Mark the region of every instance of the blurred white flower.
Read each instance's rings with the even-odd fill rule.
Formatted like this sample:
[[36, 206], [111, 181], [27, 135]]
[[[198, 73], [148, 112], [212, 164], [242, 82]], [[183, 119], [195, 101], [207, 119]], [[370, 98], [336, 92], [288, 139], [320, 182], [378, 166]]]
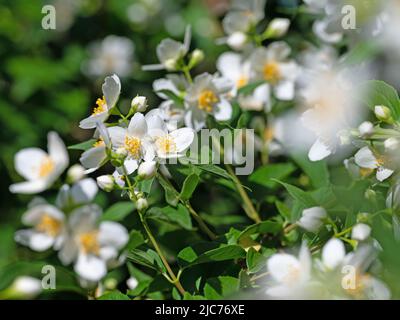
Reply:
[[49, 188], [59, 177], [67, 167], [69, 162], [68, 154], [64, 143], [61, 139], [58, 134], [54, 132], [50, 132], [48, 135], [48, 153], [38, 148], [28, 148], [20, 150], [15, 156], [15, 168], [18, 173], [28, 181], [12, 184], [9, 188], [11, 193], [15, 193], [28, 194], [39, 193]]
[[138, 280], [134, 277], [131, 276], [126, 282], [127, 283], [127, 287], [131, 290], [134, 290], [138, 285]]
[[373, 124], [371, 122], [367, 121], [365, 121], [358, 127], [361, 137], [366, 138], [364, 137], [368, 137], [373, 134], [374, 128]]
[[66, 235], [65, 221], [65, 217], [64, 213], [54, 206], [44, 203], [42, 204], [35, 205], [23, 214], [22, 219], [23, 224], [33, 227], [30, 229], [20, 230], [15, 233], [15, 241], [23, 245], [27, 246], [32, 250], [40, 252], [45, 251], [53, 247], [57, 251], [62, 245]]
[[325, 245], [322, 250], [322, 260], [323, 266], [327, 268], [328, 270], [332, 270], [336, 268], [343, 263], [346, 254], [345, 247], [342, 241], [336, 238], [331, 238]]
[[121, 90], [121, 85], [120, 80], [116, 74], [106, 77], [102, 86], [103, 97], [96, 100], [96, 105], [98, 106], [94, 108], [90, 116], [80, 121], [79, 127], [83, 129], [91, 129], [95, 128], [98, 122], [104, 122], [108, 117], [111, 110], [115, 105], [118, 101]]
[[91, 203], [94, 199], [97, 194], [98, 190], [97, 186], [95, 182], [92, 178], [86, 178], [77, 182], [70, 187], [69, 185], [65, 184], [61, 187], [59, 191], [55, 202], [57, 207], [63, 210], [72, 208], [81, 205]]
[[101, 209], [96, 205], [88, 205], [77, 209], [72, 212], [68, 222], [69, 234], [63, 246], [59, 252], [59, 257], [62, 263], [67, 265], [75, 261], [74, 268], [76, 272], [82, 279], [93, 282], [97, 282], [106, 275], [108, 265], [113, 264], [118, 258], [119, 251], [125, 246], [128, 241], [129, 237], [127, 230], [119, 223], [109, 221], [99, 222], [101, 214]]
[[287, 32], [290, 26], [290, 20], [285, 18], [276, 18], [272, 20], [271, 20], [265, 32], [268, 36], [270, 38], [276, 38], [284, 36]]
[[128, 76], [131, 72], [134, 49], [134, 44], [130, 39], [113, 35], [109, 35], [101, 41], [90, 44], [88, 51], [91, 58], [83, 64], [83, 71], [88, 75], [97, 77], [115, 73], [122, 77]]
[[67, 172], [67, 180], [72, 183], [74, 183], [84, 178], [86, 174], [85, 173], [85, 168], [83, 167], [79, 164], [75, 164], [69, 168]]
[[42, 292], [42, 284], [41, 280], [33, 277], [27, 276], [19, 276], [14, 280], [12, 284], [8, 290], [13, 298], [18, 299], [33, 299]]
[[359, 223], [352, 227], [352, 229], [351, 238], [358, 241], [363, 241], [367, 239], [370, 236], [371, 232], [371, 227], [368, 225], [363, 223]]
[[279, 99], [287, 101], [293, 99], [295, 94], [295, 81], [298, 75], [299, 69], [297, 64], [288, 58], [292, 49], [284, 42], [280, 41], [271, 43], [267, 48], [262, 47], [255, 50], [250, 57], [251, 68], [255, 71], [255, 80], [264, 80], [272, 87], [274, 95]]
[[314, 207], [303, 210], [302, 215], [300, 219], [297, 223], [299, 226], [306, 230], [310, 232], [317, 232], [319, 229], [323, 224], [325, 218], [327, 218], [327, 213], [325, 209], [321, 207]]

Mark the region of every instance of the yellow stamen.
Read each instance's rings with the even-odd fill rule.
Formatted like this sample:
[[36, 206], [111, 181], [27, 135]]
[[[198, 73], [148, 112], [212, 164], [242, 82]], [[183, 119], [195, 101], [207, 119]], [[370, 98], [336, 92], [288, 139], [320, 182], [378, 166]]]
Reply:
[[347, 292], [346, 293], [353, 297], [357, 299], [362, 299], [364, 295], [364, 291], [366, 288], [366, 283], [370, 278], [371, 277], [367, 274], [361, 274], [358, 270], [355, 275], [354, 286], [349, 288], [343, 289]]
[[213, 108], [213, 105], [219, 101], [218, 97], [215, 95], [213, 91], [209, 90], [205, 90], [203, 91], [202, 91], [198, 98], [198, 108], [207, 112], [212, 112]]
[[279, 66], [276, 62], [272, 61], [273, 62], [268, 62], [264, 65], [263, 69], [264, 79], [269, 82], [274, 84], [274, 83], [278, 82], [281, 78], [281, 74], [280, 71]]
[[294, 283], [298, 281], [300, 277], [301, 273], [301, 269], [295, 266], [291, 265], [292, 266], [289, 266], [288, 274], [286, 275], [284, 279], [283, 279], [286, 284], [290, 284], [294, 282]]
[[267, 127], [264, 131], [264, 140], [267, 142], [269, 142], [273, 140], [275, 135], [275, 131], [273, 127]]
[[126, 136], [125, 139], [125, 148], [130, 154], [133, 158], [138, 159], [140, 158], [141, 154], [141, 141], [139, 138]]
[[361, 176], [362, 177], [366, 177], [370, 175], [374, 170], [375, 169], [367, 168], [360, 168], [359, 172]]
[[61, 222], [53, 217], [51, 216], [46, 213], [44, 213], [41, 218], [39, 222], [36, 226], [36, 230], [40, 232], [46, 233], [48, 235], [54, 237], [58, 235], [60, 233], [61, 229]]
[[92, 115], [96, 115], [104, 112], [108, 109], [106, 109], [107, 106], [106, 101], [104, 95], [102, 99], [98, 98], [96, 102], [97, 107], [94, 107], [93, 112], [92, 110]]
[[95, 142], [94, 142], [93, 146], [94, 148], [98, 147], [103, 146], [105, 145], [104, 141], [101, 137]]
[[42, 161], [39, 168], [39, 177], [43, 178], [48, 176], [54, 169], [55, 165], [53, 160], [49, 157], [45, 157]]
[[87, 254], [93, 254], [98, 255], [100, 251], [100, 246], [98, 240], [98, 232], [96, 229], [95, 231], [91, 231], [86, 233], [84, 233], [79, 236], [79, 240], [81, 247], [82, 250]]
[[245, 84], [246, 86], [248, 82], [248, 78], [245, 76], [240, 76], [240, 77], [236, 82], [236, 87], [239, 89], [245, 86]]
[[156, 144], [158, 149], [162, 151], [162, 153], [167, 154], [176, 152], [176, 144], [172, 137], [168, 135], [162, 137], [160, 137], [156, 139]]

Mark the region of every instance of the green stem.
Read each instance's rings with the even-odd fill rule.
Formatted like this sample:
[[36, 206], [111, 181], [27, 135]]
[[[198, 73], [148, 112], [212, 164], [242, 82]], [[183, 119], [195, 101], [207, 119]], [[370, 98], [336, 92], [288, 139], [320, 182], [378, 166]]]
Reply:
[[190, 72], [187, 66], [186, 66], [182, 68], [182, 70], [185, 76], [189, 83], [190, 84], [194, 83], [193, 82]]
[[248, 217], [257, 223], [261, 222], [262, 221], [258, 213], [254, 207], [252, 202], [248, 196], [241, 183], [237, 176], [235, 174], [233, 169], [231, 165], [227, 164], [225, 166], [233, 181], [243, 201], [243, 207]]
[[184, 200], [179, 197], [179, 193], [169, 180], [160, 173], [156, 175], [158, 176], [157, 177], [165, 183], [168, 184], [171, 188], [176, 194], [179, 200], [188, 210], [190, 214], [191, 214], [198, 224], [200, 229], [212, 240], [215, 240], [217, 237], [209, 228], [207, 225], [198, 213], [194, 210], [189, 201]]
[[[181, 284], [179, 280], [175, 275], [173, 271], [165, 257], [161, 249], [151, 231], [144, 216], [144, 212], [138, 211], [141, 222], [146, 232], [148, 238], [152, 244], [156, 251], [160, 257], [173, 283], [182, 295], [186, 292], [185, 291]], [[137, 198], [134, 192], [134, 189], [124, 166], [123, 167], [125, 179], [129, 187], [130, 193], [130, 198], [133, 202], [137, 202]]]

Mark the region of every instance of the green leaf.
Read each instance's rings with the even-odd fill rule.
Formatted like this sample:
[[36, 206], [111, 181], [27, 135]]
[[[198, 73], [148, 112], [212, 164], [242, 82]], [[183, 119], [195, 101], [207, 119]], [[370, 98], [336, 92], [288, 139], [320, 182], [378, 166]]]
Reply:
[[114, 291], [106, 293], [98, 298], [98, 300], [131, 300], [127, 295], [123, 294], [119, 291]]
[[293, 198], [306, 207], [312, 207], [316, 205], [316, 202], [309, 193], [306, 192], [295, 186], [276, 180], [279, 183], [284, 187]]
[[121, 221], [135, 209], [135, 205], [131, 202], [119, 202], [113, 205], [107, 209], [104, 213], [101, 218], [101, 221]]
[[154, 183], [154, 178], [150, 178], [152, 179], [148, 179], [140, 181], [139, 181], [138, 185], [138, 189], [142, 192], [148, 194], [150, 193], [152, 187], [153, 181]]
[[196, 165], [196, 167], [201, 169], [202, 170], [213, 174], [224, 178], [230, 180], [232, 179], [228, 172], [224, 169], [218, 166], [211, 164], [202, 164], [200, 165]]
[[363, 92], [365, 96], [363, 100], [368, 106], [372, 110], [374, 110], [374, 107], [378, 105], [383, 105], [391, 109], [393, 117], [396, 121], [400, 119], [400, 103], [399, 96], [397, 92], [393, 87], [382, 81], [372, 80], [363, 85]]
[[143, 244], [144, 242], [145, 244], [145, 240], [141, 232], [137, 230], [132, 230], [129, 235], [129, 241], [126, 247], [128, 248], [126, 249], [134, 249]]
[[146, 218], [150, 218], [158, 220], [166, 221], [174, 223], [177, 223], [185, 229], [192, 230], [192, 224], [190, 214], [186, 208], [186, 207], [179, 203], [176, 208], [170, 206], [162, 207], [164, 208], [153, 207], [148, 210], [146, 214]]
[[280, 223], [271, 221], [264, 221], [259, 223], [251, 225], [245, 228], [240, 234], [237, 241], [239, 242], [240, 240], [257, 233], [262, 234], [269, 233], [274, 235], [278, 233], [278, 232], [282, 230], [282, 226]]
[[271, 179], [276, 179], [281, 180], [285, 178], [295, 171], [295, 166], [290, 163], [282, 163], [280, 164], [269, 164], [261, 167], [251, 174], [249, 178], [249, 181], [259, 184], [272, 189], [276, 187], [277, 183]]
[[204, 287], [204, 294], [207, 299], [214, 300], [218, 300], [223, 299], [230, 296], [235, 293], [239, 291], [239, 279], [233, 277], [227, 276], [218, 276], [220, 277], [208, 279]]
[[261, 81], [254, 82], [246, 85], [242, 87], [238, 90], [238, 95], [248, 95], [253, 93], [256, 88], [265, 83], [265, 81], [263, 80], [259, 80]]
[[184, 181], [182, 189], [180, 194], [180, 198], [184, 200], [188, 200], [190, 199], [198, 184], [200, 179], [198, 175], [193, 173], [194, 174], [189, 175]]
[[286, 220], [290, 220], [291, 218], [291, 213], [289, 207], [284, 204], [283, 202], [279, 201], [275, 201], [275, 205], [278, 210], [278, 211], [282, 217], [283, 216]]
[[137, 249], [131, 249], [127, 255], [127, 258], [133, 262], [152, 269], [157, 271], [161, 271], [159, 267], [155, 261], [153, 256], [147, 252]]
[[163, 180], [165, 179], [159, 179], [158, 181], [163, 188], [165, 192], [165, 199], [168, 204], [174, 207], [176, 207], [179, 202], [179, 196], [178, 192], [165, 181]]
[[185, 293], [183, 297], [183, 300], [206, 300], [208, 299], [203, 296], [199, 295], [191, 295], [190, 293], [186, 292]]
[[182, 267], [192, 266], [198, 264], [211, 262], [231, 260], [245, 257], [246, 253], [244, 249], [237, 245], [223, 245], [223, 246], [200, 253], [196, 252], [194, 247], [187, 247], [180, 251], [178, 255], [178, 261]]
[[90, 139], [90, 140], [80, 143], [69, 146], [68, 145], [68, 149], [73, 150], [78, 150], [85, 151], [93, 147], [93, 145], [96, 141], [96, 139]]
[[247, 252], [246, 258], [246, 262], [247, 268], [249, 273], [256, 273], [260, 271], [265, 265], [266, 258], [260, 253], [255, 250], [254, 248], [250, 248]]
[[326, 160], [324, 160], [313, 162], [309, 160], [307, 154], [291, 154], [291, 157], [310, 179], [312, 184], [316, 188], [318, 188], [326, 186], [330, 183], [329, 178], [329, 173]]

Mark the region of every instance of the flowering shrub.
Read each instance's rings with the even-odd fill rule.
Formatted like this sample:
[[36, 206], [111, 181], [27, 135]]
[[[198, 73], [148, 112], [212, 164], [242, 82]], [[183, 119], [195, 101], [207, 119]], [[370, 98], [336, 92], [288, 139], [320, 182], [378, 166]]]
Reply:
[[[192, 40], [192, 27], [187, 25], [182, 41], [166, 38], [157, 45], [152, 64], [142, 64], [143, 72], [161, 74], [151, 85], [161, 102], [155, 107], [142, 92], [124, 88], [135, 46], [125, 38], [110, 36], [89, 46], [94, 58], [83, 62], [82, 70], [92, 77], [105, 76], [91, 111], [76, 124], [90, 138], [67, 147], [56, 132], [49, 131], [47, 152], [35, 147], [21, 149], [14, 156], [14, 169], [23, 180], [9, 185], [10, 193], [31, 195], [21, 221], [24, 226], [13, 235], [18, 246], [30, 248], [22, 260], [0, 267], [0, 298], [27, 298], [53, 293], [37, 284], [43, 264], [55, 266], [55, 292], [69, 292], [92, 299], [221, 299], [226, 298], [289, 299], [389, 299], [399, 297], [400, 262], [396, 252], [399, 240], [400, 183], [398, 177], [400, 134], [400, 99], [395, 87], [377, 79], [377, 64], [384, 80], [393, 80], [383, 55], [400, 52], [388, 39], [392, 33], [391, 16], [400, 10], [395, 0], [373, 5], [354, 4], [357, 15], [357, 30], [344, 28], [341, 1], [294, 1], [265, 17], [266, 0], [233, 0], [222, 21], [224, 36], [216, 39], [216, 45], [224, 45], [225, 49], [214, 62], [216, 72], [202, 72], [201, 66], [207, 56]], [[79, 152], [79, 163], [69, 167], [69, 152]], [[243, 175], [239, 169], [245, 160], [252, 170]]]

